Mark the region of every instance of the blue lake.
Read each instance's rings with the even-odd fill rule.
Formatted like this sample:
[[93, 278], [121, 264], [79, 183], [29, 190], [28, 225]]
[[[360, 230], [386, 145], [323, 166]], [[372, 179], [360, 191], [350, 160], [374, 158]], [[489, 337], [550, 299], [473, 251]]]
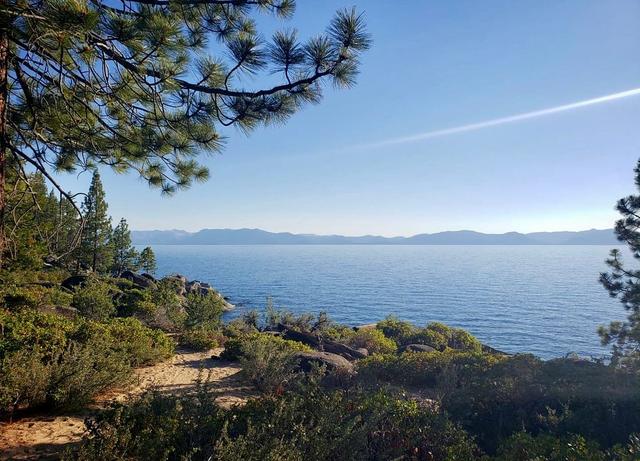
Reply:
[[621, 305], [609, 297], [597, 281], [599, 273], [607, 268], [604, 263], [610, 248], [606, 246], [308, 246], [301, 245], [175, 246], [155, 245], [154, 249], [158, 262], [159, 275], [179, 272], [189, 278], [209, 282], [239, 306], [232, 316], [254, 309], [263, 310], [268, 296], [272, 297], [276, 306], [300, 313], [326, 311], [336, 321], [353, 325], [375, 322], [391, 314], [421, 325], [431, 321], [440, 321], [469, 330], [485, 343], [509, 352], [531, 352], [545, 358], [557, 357], [572, 352], [587, 356], [601, 356], [606, 352], [600, 345], [596, 330], [598, 325], [625, 318], [625, 313]]

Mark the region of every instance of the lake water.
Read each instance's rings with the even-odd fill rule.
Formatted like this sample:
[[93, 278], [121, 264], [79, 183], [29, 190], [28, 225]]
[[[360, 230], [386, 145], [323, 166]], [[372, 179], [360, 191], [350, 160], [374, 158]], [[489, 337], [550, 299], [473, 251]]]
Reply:
[[622, 306], [608, 296], [597, 280], [600, 272], [606, 269], [604, 262], [610, 248], [606, 246], [297, 246], [244, 245], [232, 246], [171, 246], [155, 245], [159, 276], [178, 272], [189, 278], [209, 282], [239, 306], [232, 316], [253, 309], [263, 309], [268, 295], [273, 298], [275, 305], [298, 313], [327, 311], [334, 320], [352, 325], [375, 322], [391, 314], [422, 325], [434, 320], [467, 329], [485, 343], [507, 352], [532, 352], [544, 358], [558, 357], [573, 352], [587, 356], [600, 356], [606, 352], [599, 344], [597, 326], [626, 316]]

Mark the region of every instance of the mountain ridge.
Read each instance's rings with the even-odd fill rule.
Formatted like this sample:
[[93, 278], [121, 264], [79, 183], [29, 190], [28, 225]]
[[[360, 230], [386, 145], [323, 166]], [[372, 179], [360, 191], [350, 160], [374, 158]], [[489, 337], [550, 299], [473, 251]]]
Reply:
[[133, 243], [139, 245], [239, 245], [243, 244], [262, 245], [294, 245], [298, 244], [321, 245], [359, 244], [364, 245], [614, 245], [619, 244], [612, 229], [593, 229], [581, 231], [534, 232], [530, 233], [509, 232], [500, 234], [483, 233], [470, 230], [446, 231], [434, 233], [422, 233], [407, 237], [386, 237], [374, 235], [351, 236], [335, 235], [301, 234], [286, 232], [271, 232], [260, 229], [243, 228], [239, 229], [205, 229], [195, 232], [189, 232], [182, 230], [140, 230], [131, 232]]

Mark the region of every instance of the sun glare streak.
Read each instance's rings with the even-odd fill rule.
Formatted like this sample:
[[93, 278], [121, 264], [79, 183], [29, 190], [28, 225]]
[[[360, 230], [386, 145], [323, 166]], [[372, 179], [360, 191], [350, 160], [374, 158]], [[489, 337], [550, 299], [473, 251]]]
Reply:
[[424, 132], [408, 136], [393, 138], [372, 143], [353, 146], [351, 148], [360, 149], [374, 148], [414, 142], [487, 128], [521, 121], [531, 119], [599, 104], [630, 97], [640, 95], [640, 88], [630, 90], [626, 91], [554, 107], [514, 115], [445, 129]]

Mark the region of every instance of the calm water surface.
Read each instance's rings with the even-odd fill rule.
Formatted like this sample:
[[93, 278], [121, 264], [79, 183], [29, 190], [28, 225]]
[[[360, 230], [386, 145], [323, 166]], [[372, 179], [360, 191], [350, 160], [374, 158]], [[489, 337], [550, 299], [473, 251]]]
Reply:
[[625, 317], [622, 306], [611, 299], [597, 281], [599, 272], [604, 270], [609, 247], [603, 246], [282, 246], [254, 245], [222, 246], [173, 246], [155, 245], [159, 275], [180, 272], [189, 278], [209, 282], [239, 306], [234, 316], [251, 309], [262, 309], [269, 295], [276, 305], [297, 312], [327, 312], [337, 321], [353, 325], [374, 322], [392, 314], [422, 325], [430, 321], [440, 321], [469, 330], [485, 343], [510, 352], [531, 352], [546, 358], [561, 356], [570, 352], [599, 356], [606, 352], [599, 344], [596, 329], [598, 325]]

